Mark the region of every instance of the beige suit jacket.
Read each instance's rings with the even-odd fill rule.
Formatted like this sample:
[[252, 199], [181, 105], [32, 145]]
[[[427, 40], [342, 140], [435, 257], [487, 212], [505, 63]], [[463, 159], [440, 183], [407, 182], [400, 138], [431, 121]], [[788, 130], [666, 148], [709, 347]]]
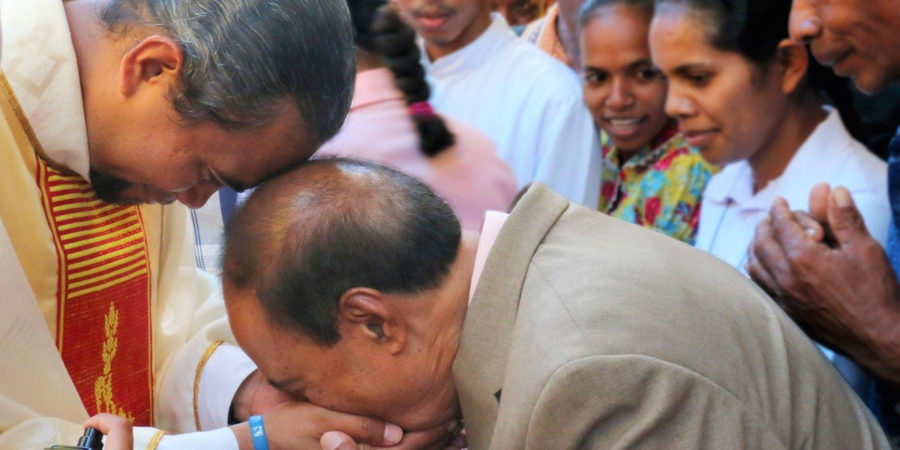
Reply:
[[471, 449], [664, 448], [766, 449], [797, 448], [838, 449], [889, 448], [882, 432], [865, 407], [797, 326], [752, 282], [716, 258], [672, 239], [569, 203], [539, 184], [530, 190], [511, 213], [489, 255], [464, 324], [460, 348], [453, 369]]

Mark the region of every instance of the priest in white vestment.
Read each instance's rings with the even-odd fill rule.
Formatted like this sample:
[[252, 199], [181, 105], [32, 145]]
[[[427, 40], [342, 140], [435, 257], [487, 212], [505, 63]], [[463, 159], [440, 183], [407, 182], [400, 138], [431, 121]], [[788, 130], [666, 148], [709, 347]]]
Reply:
[[[0, 0], [2, 40], [0, 87], [0, 362], [0, 448], [43, 448], [55, 444], [74, 445], [89, 414], [112, 413], [135, 421], [135, 448], [237, 448], [238, 440], [227, 426], [234, 397], [255, 367], [235, 345], [226, 320], [218, 280], [195, 270], [193, 235], [184, 205], [199, 206], [221, 185], [251, 186], [308, 157], [319, 144], [337, 131], [349, 106], [354, 71], [349, 16], [329, 0], [283, 1], [264, 9], [247, 0], [217, 1], [217, 13], [202, 0], [168, 9], [157, 1], [152, 12], [130, 10], [132, 2], [117, 0]], [[197, 30], [214, 31], [228, 47], [206, 52], [213, 55], [235, 51], [250, 61], [247, 67], [203, 66]], [[251, 68], [276, 74], [253, 86], [254, 76], [239, 76], [243, 93], [230, 89], [219, 104], [209, 90], [228, 85], [228, 75]], [[324, 75], [313, 77], [276, 70], [300, 57], [318, 63], [312, 68]], [[187, 80], [198, 74], [214, 77], [219, 84]], [[190, 27], [179, 28], [178, 13], [191, 16]], [[193, 38], [189, 52], [172, 36]], [[304, 31], [291, 28], [300, 19], [307, 21]], [[268, 44], [277, 38], [283, 45], [275, 52]], [[256, 34], [260, 28], [283, 35]], [[155, 14], [148, 25], [140, 14]], [[209, 14], [201, 17], [191, 6]]]
[[422, 38], [424, 66], [433, 88], [431, 101], [437, 110], [475, 126], [495, 142], [500, 156], [513, 170], [520, 188], [534, 181], [542, 182], [574, 202], [596, 209], [599, 196], [600, 158], [597, 136], [589, 113], [582, 103], [581, 83], [574, 72], [533, 45], [518, 38], [500, 13], [491, 14], [488, 0], [466, 0], [455, 2], [453, 6], [419, 0], [397, 0], [398, 4]]

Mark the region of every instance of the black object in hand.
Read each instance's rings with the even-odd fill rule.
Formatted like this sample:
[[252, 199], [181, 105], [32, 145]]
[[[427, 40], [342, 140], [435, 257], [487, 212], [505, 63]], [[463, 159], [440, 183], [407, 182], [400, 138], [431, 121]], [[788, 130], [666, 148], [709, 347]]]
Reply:
[[103, 435], [100, 431], [94, 428], [87, 428], [82, 436], [80, 437], [76, 446], [58, 445], [54, 445], [47, 450], [103, 450], [103, 445], [102, 441]]

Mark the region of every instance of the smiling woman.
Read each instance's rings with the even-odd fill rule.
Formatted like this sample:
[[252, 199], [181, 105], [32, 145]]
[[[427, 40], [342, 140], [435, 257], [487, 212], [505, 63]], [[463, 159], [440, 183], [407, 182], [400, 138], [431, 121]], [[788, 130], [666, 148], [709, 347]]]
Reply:
[[[793, 209], [808, 210], [809, 193], [818, 182], [842, 185], [852, 191], [869, 230], [883, 243], [886, 236], [890, 211], [886, 200], [886, 166], [850, 135], [841, 118], [852, 118], [852, 110], [823, 107], [822, 85], [831, 89], [824, 93], [833, 101], [842, 99], [839, 88], [848, 89], [825, 73], [815, 73], [806, 47], [788, 38], [788, 18], [791, 0], [659, 0], [650, 31], [650, 46], [653, 60], [670, 81], [665, 111], [677, 119], [690, 144], [699, 147], [706, 160], [727, 166], [711, 180], [704, 193], [696, 245], [742, 270], [747, 260], [747, 250], [757, 225], [766, 215], [776, 197], [785, 197]], [[826, 351], [855, 390], [865, 396], [868, 377], [849, 361]]]
[[601, 133], [603, 163], [599, 210], [615, 217], [662, 232], [677, 239], [693, 244], [699, 217], [700, 195], [715, 169], [703, 160], [698, 151], [688, 146], [673, 120], [666, 116], [664, 109], [667, 86], [664, 78], [653, 65], [647, 40], [648, 31], [653, 12], [653, 0], [589, 0], [583, 5], [580, 15], [581, 44], [584, 63], [583, 76], [583, 91], [584, 101]]

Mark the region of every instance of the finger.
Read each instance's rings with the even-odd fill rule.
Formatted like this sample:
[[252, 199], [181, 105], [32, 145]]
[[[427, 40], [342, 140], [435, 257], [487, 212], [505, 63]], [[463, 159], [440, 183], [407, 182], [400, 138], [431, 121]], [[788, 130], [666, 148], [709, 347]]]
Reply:
[[809, 203], [809, 213], [813, 218], [821, 223], [827, 223], [828, 202], [831, 190], [828, 183], [818, 183], [813, 188], [810, 194]]
[[411, 432], [406, 432], [402, 441], [397, 445], [389, 448], [393, 450], [400, 450], [425, 449], [436, 448], [441, 449], [451, 444], [458, 435], [460, 430], [460, 426], [457, 420], [450, 421], [452, 422], [443, 423], [429, 429]]
[[866, 229], [863, 219], [856, 206], [848, 190], [843, 187], [837, 187], [831, 194], [829, 201], [828, 216], [829, 222], [837, 240], [838, 244], [842, 247], [850, 245], [859, 239], [869, 237], [869, 233]]
[[802, 227], [807, 236], [818, 242], [823, 242], [826, 234], [825, 229], [822, 224], [810, 215], [801, 211], [794, 211], [793, 213], [795, 221]]
[[[760, 262], [774, 275], [779, 282], [783, 284], [781, 278], [789, 273], [780, 269], [787, 270], [792, 260], [802, 257], [813, 247], [819, 244], [807, 235], [807, 233], [797, 220], [794, 213], [788, 209], [787, 201], [779, 197], [774, 201], [770, 211], [772, 234], [774, 240], [778, 245], [778, 250], [774, 247], [769, 248], [772, 252], [757, 251]], [[774, 263], [778, 263], [781, 259], [788, 265], [775, 267]]]
[[98, 430], [106, 436], [106, 440], [104, 448], [108, 450], [133, 449], [133, 437], [132, 433], [133, 425], [131, 421], [125, 418], [110, 414], [102, 413], [91, 417], [83, 424], [83, 428], [94, 428]]
[[365, 417], [341, 413], [325, 409], [319, 408], [322, 414], [322, 423], [327, 425], [326, 430], [340, 431], [353, 438], [356, 443], [383, 446], [394, 445], [401, 442], [404, 436], [403, 430], [396, 425]]
[[[760, 222], [756, 228], [756, 233], [748, 251], [748, 273], [767, 290], [767, 292], [775, 298], [782, 295], [784, 290], [784, 283], [790, 281], [791, 274], [790, 261], [783, 245], [776, 237], [776, 233], [774, 225], [775, 220], [770, 216]], [[790, 223], [801, 230], [800, 225], [793, 221], [793, 214], [786, 210], [786, 202], [782, 205], [773, 205], [771, 213], [774, 214], [779, 208], [778, 214], [786, 214], [791, 216]], [[801, 238], [805, 239], [805, 232], [801, 231]]]
[[325, 433], [324, 433], [320, 439], [320, 445], [322, 450], [358, 450], [359, 447], [353, 439], [353, 438], [345, 433], [337, 431], [330, 431]]
[[745, 270], [749, 275], [753, 281], [757, 283], [763, 290], [773, 298], [777, 298], [780, 294], [780, 289], [774, 278], [764, 266], [759, 261], [756, 255], [755, 245], [751, 245], [748, 256], [748, 260], [745, 266]]
[[773, 237], [783, 245], [788, 242], [805, 239], [806, 233], [803, 228], [797, 221], [794, 214], [790, 209], [786, 201], [781, 197], [777, 197], [770, 208], [770, 214]]

